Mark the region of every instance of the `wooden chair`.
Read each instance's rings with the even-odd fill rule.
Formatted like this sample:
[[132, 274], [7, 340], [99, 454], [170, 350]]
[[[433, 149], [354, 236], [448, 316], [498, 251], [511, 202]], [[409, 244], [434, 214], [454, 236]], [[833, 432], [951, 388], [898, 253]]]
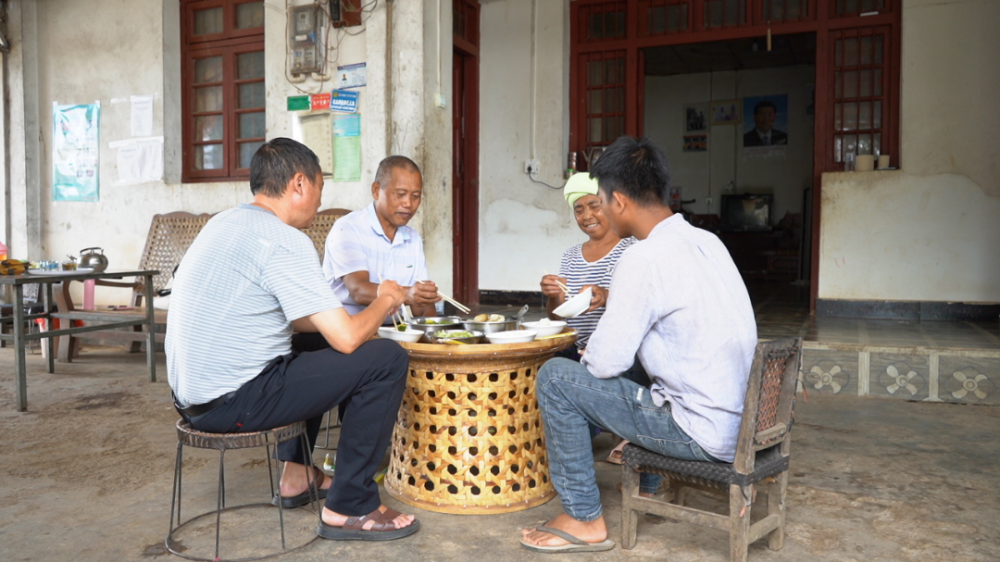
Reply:
[[[636, 544], [637, 513], [649, 513], [730, 532], [730, 562], [746, 562], [749, 544], [767, 535], [770, 549], [779, 550], [783, 547], [787, 480], [794, 395], [801, 362], [801, 338], [787, 338], [758, 344], [750, 372], [734, 462], [730, 464], [683, 460], [660, 455], [630, 444], [623, 450], [622, 546], [629, 550]], [[729, 513], [719, 513], [685, 506], [683, 491], [689, 487], [728, 495]], [[670, 503], [639, 496], [639, 472], [655, 473], [665, 477], [674, 493]], [[751, 509], [756, 491], [766, 492], [766, 515], [751, 525]]]

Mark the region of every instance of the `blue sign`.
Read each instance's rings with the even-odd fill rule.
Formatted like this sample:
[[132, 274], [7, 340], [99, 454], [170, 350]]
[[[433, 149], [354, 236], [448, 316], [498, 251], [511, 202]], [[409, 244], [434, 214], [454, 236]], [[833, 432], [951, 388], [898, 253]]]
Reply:
[[330, 110], [349, 113], [353, 113], [357, 111], [358, 98], [359, 94], [355, 92], [343, 90], [333, 90], [330, 103]]

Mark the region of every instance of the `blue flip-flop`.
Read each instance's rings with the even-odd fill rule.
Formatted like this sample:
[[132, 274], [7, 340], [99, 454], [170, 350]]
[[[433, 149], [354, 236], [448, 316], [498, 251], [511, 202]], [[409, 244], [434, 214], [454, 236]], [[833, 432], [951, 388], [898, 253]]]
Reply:
[[608, 539], [598, 543], [589, 543], [561, 530], [543, 525], [536, 527], [535, 530], [545, 532], [566, 540], [570, 544], [555, 546], [541, 546], [528, 543], [522, 539], [521, 544], [524, 548], [535, 552], [546, 553], [587, 552], [597, 552], [610, 550], [614, 548], [616, 543]]

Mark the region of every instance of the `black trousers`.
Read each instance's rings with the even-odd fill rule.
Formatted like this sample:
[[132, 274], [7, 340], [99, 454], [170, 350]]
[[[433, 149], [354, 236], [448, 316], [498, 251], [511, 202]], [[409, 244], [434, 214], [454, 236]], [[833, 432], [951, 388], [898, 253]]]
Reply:
[[311, 454], [324, 414], [340, 404], [343, 422], [338, 448], [337, 473], [326, 500], [326, 507], [340, 514], [358, 516], [370, 513], [380, 506], [378, 485], [372, 480], [389, 443], [405, 387], [405, 378], [408, 371], [408, 355], [397, 343], [382, 338], [366, 342], [349, 356], [328, 347], [315, 351], [300, 351], [293, 343], [294, 353], [274, 359], [255, 379], [243, 385], [226, 403], [190, 420], [194, 428], [209, 432], [245, 432], [269, 429], [306, 420], [309, 450], [303, 451], [299, 439], [289, 440], [278, 447], [278, 459], [312, 466]]

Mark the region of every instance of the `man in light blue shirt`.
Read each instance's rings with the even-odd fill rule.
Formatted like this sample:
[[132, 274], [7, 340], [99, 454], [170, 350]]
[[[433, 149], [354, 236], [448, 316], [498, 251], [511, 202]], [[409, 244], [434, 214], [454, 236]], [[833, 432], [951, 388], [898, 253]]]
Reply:
[[422, 177], [419, 169], [413, 161], [403, 156], [389, 156], [380, 163], [372, 189], [373, 202], [362, 209], [355, 211], [335, 222], [326, 240], [323, 266], [324, 276], [349, 314], [356, 314], [366, 308], [376, 297], [378, 285], [382, 280], [394, 280], [406, 290], [406, 303], [415, 316], [433, 316], [435, 312], [434, 304], [441, 300], [435, 284], [429, 280], [420, 234], [407, 225], [419, 208], [422, 195]]
[[[594, 551], [611, 549], [595, 476], [588, 423], [599, 426], [653, 452], [692, 461], [733, 461], [748, 376], [757, 340], [755, 320], [747, 290], [724, 244], [713, 234], [692, 226], [668, 207], [669, 169], [662, 151], [646, 139], [622, 137], [609, 146], [590, 173], [598, 180], [602, 212], [619, 238], [634, 236], [639, 240], [622, 254], [612, 278], [608, 303], [580, 363], [560, 358], [550, 360], [538, 371], [537, 392], [544, 424], [551, 478], [566, 511], [545, 525], [522, 531], [522, 546], [538, 552]], [[643, 370], [652, 382], [648, 389], [623, 374]]]

